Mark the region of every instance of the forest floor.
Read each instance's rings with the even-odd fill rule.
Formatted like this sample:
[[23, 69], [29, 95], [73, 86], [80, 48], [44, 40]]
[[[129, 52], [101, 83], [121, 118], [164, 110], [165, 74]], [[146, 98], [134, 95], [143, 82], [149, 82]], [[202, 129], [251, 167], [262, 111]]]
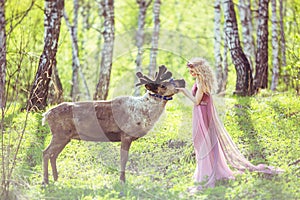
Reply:
[[[296, 162], [300, 157], [300, 98], [290, 94], [262, 92], [259, 96], [251, 97], [242, 97], [228, 96], [224, 98], [216, 98], [215, 103], [218, 109], [220, 117], [229, 133], [243, 154], [254, 164], [262, 163], [283, 168], [285, 172], [279, 175], [267, 175], [249, 171], [237, 176], [235, 180], [219, 181], [215, 188], [209, 188], [193, 195], [189, 194], [187, 188], [194, 185], [192, 177], [195, 167], [195, 161], [192, 140], [192, 105], [182, 96], [177, 96], [167, 104], [166, 111], [151, 132], [144, 137], [134, 141], [131, 147], [129, 160], [127, 164], [127, 182], [122, 186], [119, 181], [119, 153], [120, 143], [99, 143], [79, 141], [71, 141], [58, 158], [59, 179], [56, 183], [53, 180], [50, 166], [50, 184], [45, 187], [42, 184], [42, 152], [47, 146], [51, 138], [48, 126], [41, 126], [41, 113], [29, 114], [28, 120], [12, 181], [10, 197], [14, 199], [57, 199], [61, 200], [130, 199], [230, 199], [300, 199], [300, 164]], [[8, 117], [11, 122], [11, 136], [19, 134], [22, 130], [26, 113], [16, 113]], [[15, 145], [11, 138], [11, 149]]]

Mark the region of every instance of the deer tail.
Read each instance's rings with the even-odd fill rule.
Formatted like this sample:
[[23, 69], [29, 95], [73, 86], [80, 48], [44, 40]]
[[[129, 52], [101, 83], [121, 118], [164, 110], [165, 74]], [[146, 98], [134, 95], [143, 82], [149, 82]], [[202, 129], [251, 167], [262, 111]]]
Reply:
[[46, 121], [48, 116], [50, 112], [50, 110], [42, 114], [43, 118], [42, 119], [42, 126], [46, 125], [45, 124], [45, 120]]

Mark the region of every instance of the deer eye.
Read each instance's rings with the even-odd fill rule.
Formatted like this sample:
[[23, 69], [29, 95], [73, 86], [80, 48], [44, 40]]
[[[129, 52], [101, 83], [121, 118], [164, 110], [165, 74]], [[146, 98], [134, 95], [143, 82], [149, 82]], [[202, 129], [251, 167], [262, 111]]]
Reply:
[[167, 87], [165, 85], [161, 85], [161, 88], [164, 89]]

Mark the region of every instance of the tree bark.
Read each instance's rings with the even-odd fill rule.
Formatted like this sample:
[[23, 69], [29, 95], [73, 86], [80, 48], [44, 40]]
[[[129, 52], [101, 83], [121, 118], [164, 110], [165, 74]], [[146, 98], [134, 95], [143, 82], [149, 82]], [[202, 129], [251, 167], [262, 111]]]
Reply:
[[64, 17], [68, 28], [70, 33], [72, 44], [72, 82], [71, 91], [70, 95], [72, 99], [72, 101], [77, 101], [80, 99], [79, 80], [78, 75], [80, 64], [79, 56], [78, 39], [77, 35], [78, 31], [78, 17], [79, 5], [78, 0], [74, 0], [73, 3], [74, 7], [73, 14], [73, 24], [72, 26], [67, 15], [65, 11], [64, 12]]
[[271, 90], [274, 91], [276, 90], [278, 84], [279, 74], [279, 53], [278, 34], [278, 24], [276, 8], [276, 0], [271, 0], [272, 12], [272, 58], [273, 71], [272, 77]]
[[222, 80], [223, 78], [222, 82], [221, 91], [223, 94], [226, 90], [228, 78], [228, 61], [227, 57], [228, 51], [228, 46], [226, 34], [225, 27], [224, 28], [224, 41], [223, 58], [223, 64], [222, 62], [223, 67], [223, 71]]
[[[280, 26], [280, 42], [281, 58], [281, 62], [280, 64], [284, 72], [283, 73], [284, 78], [283, 78], [285, 83], [287, 83], [289, 82], [287, 73], [286, 72], [286, 43], [285, 38], [284, 25], [283, 21], [284, 19], [283, 4], [283, 0], [279, 0], [279, 8]], [[285, 85], [288, 86], [288, 84]]]
[[3, 109], [4, 109], [5, 105], [5, 86], [6, 80], [5, 82], [6, 74], [6, 62], [7, 64], [6, 57], [6, 34], [5, 27], [6, 23], [5, 16], [5, 0], [0, 0], [0, 108]]
[[152, 45], [150, 55], [149, 74], [150, 77], [153, 77], [155, 74], [157, 63], [158, 45], [159, 39], [160, 21], [159, 17], [160, 13], [161, 0], [155, 0], [153, 6], [153, 22], [154, 24], [152, 36]]
[[216, 69], [217, 87], [217, 93], [218, 93], [222, 92], [223, 76], [222, 60], [221, 49], [221, 33], [220, 29], [221, 25], [221, 9], [220, 0], [215, 0], [214, 9], [214, 52]]
[[225, 31], [232, 60], [235, 66], [237, 76], [236, 83], [235, 94], [242, 96], [247, 96], [252, 95], [252, 81], [253, 83], [252, 75], [252, 71], [249, 63], [247, 58], [244, 53], [241, 47], [238, 33], [238, 29], [235, 11], [234, 9], [234, 5], [232, 1], [233, 0], [225, 0], [224, 3], [225, 26]]
[[281, 58], [282, 62], [282, 66], [286, 66], [286, 46], [284, 29], [284, 25], [283, 21], [284, 17], [283, 10], [283, 0], [279, 0], [279, 7], [280, 23], [280, 35], [281, 41], [280, 39], [281, 44], [282, 60]]
[[61, 80], [60, 80], [57, 68], [56, 61], [55, 61], [52, 66], [52, 71], [51, 80], [49, 84], [48, 100], [48, 104], [52, 105], [57, 104], [63, 102], [63, 90]]
[[[89, 30], [91, 26], [90, 24], [91, 12], [91, 6], [89, 1], [83, 2], [84, 1], [80, 1], [80, 5], [81, 11], [82, 21], [81, 32], [82, 36], [80, 41], [81, 45], [81, 49], [78, 49], [78, 53], [80, 50], [82, 60], [87, 60], [86, 41], [87, 30]], [[91, 97], [90, 92], [86, 79], [82, 70], [83, 69], [84, 69], [87, 67], [84, 61], [79, 65], [79, 72], [78, 70], [81, 79], [82, 79], [85, 90], [85, 99], [90, 100], [92, 99], [92, 95]], [[100, 46], [101, 44], [101, 36], [99, 33], [99, 38], [97, 41], [97, 45]], [[102, 11], [101, 6], [97, 6], [100, 7], [98, 10], [99, 17], [101, 18], [102, 14], [101, 9]], [[98, 62], [100, 57], [98, 53], [95, 58], [96, 62]]]
[[[139, 8], [138, 24], [138, 28], [136, 34], [136, 45], [138, 50], [135, 62], [136, 64], [136, 72], [142, 72], [142, 57], [143, 53], [144, 37], [144, 30], [146, 14], [148, 8], [152, 1], [153, 0], [146, 1], [148, 0], [137, 0], [136, 3], [138, 4]], [[134, 93], [135, 96], [139, 96], [140, 95], [140, 91], [136, 86]], [[136, 76], [135, 81], [135, 83], [138, 83], [138, 80]]]
[[256, 92], [261, 88], [263, 89], [268, 87], [268, 6], [269, 0], [260, 0], [259, 3], [259, 17], [257, 33], [257, 42], [256, 63], [256, 69], [254, 81], [254, 89]]
[[94, 95], [94, 100], [100, 99], [104, 100], [106, 99], [108, 95], [110, 79], [112, 64], [113, 55], [114, 39], [115, 32], [114, 27], [114, 1], [112, 0], [103, 0], [100, 2], [103, 9], [104, 24], [103, 26], [104, 30], [102, 34], [103, 34], [104, 42], [102, 49], [101, 56], [101, 66], [98, 84], [97, 85], [96, 87], [96, 91]]
[[49, 87], [49, 83], [51, 78], [53, 65], [57, 64], [56, 63], [56, 56], [58, 44], [61, 22], [61, 18], [63, 14], [64, 4], [64, 0], [46, 0], [45, 3], [44, 29], [44, 49], [42, 54], [40, 57], [39, 64], [33, 85], [31, 90], [29, 99], [27, 107], [27, 110], [42, 110], [46, 108], [47, 102], [47, 98]]
[[253, 69], [253, 61], [252, 59], [255, 55], [254, 47], [255, 49], [255, 47], [253, 35], [252, 36], [253, 30], [252, 20], [251, 7], [251, 1], [249, 0], [240, 0], [239, 3], [239, 7], [238, 5], [239, 10], [242, 27], [243, 47], [245, 54], [249, 62], [251, 69]]

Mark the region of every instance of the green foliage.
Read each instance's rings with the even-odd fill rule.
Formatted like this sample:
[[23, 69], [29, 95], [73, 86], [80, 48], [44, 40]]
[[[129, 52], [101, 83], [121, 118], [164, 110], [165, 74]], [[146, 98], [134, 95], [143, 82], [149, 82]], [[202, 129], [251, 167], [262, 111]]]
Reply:
[[300, 19], [299, 14], [300, 6], [300, 2], [297, 0], [290, 0], [292, 1], [288, 1], [292, 7], [285, 12], [287, 12], [286, 16], [285, 31], [286, 35], [285, 35], [287, 43], [286, 45], [287, 47], [287, 66], [283, 67], [282, 69], [282, 73], [284, 77], [283, 80], [285, 88], [286, 89], [287, 87], [292, 88], [295, 92], [296, 90], [297, 95], [300, 95], [300, 44], [300, 33], [299, 29]]
[[7, 74], [6, 78], [8, 91], [8, 101], [21, 102], [25, 104], [32, 81], [34, 77], [40, 54], [43, 48], [43, 10], [39, 9], [43, 6], [43, 0], [36, 0], [34, 6], [31, 6], [31, 0], [25, 0], [21, 2], [13, 0], [11, 1], [6, 1], [5, 14], [7, 25], [6, 23], [7, 39]]

